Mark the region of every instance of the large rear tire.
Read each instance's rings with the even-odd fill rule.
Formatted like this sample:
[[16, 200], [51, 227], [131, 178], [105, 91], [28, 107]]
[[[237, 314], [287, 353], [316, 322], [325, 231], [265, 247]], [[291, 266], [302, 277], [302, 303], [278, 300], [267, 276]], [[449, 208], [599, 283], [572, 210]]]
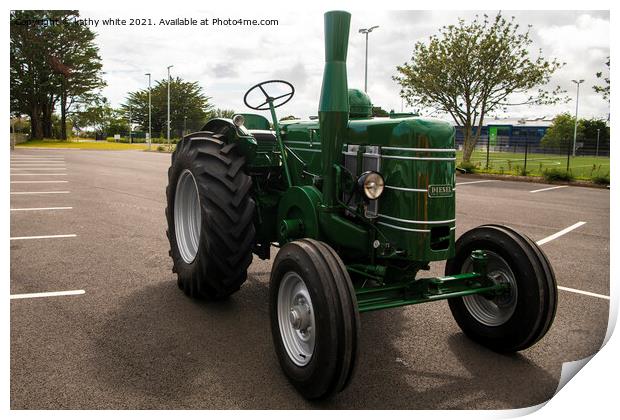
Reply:
[[449, 275], [473, 271], [470, 254], [475, 250], [482, 250], [486, 252], [488, 260], [488, 274], [493, 281], [509, 284], [508, 292], [500, 296], [491, 297], [478, 295], [449, 299], [449, 305], [454, 318], [465, 334], [475, 341], [493, 350], [500, 352], [516, 352], [530, 347], [542, 338], [548, 331], [553, 321], [557, 305], [557, 288], [553, 270], [545, 254], [532, 240], [510, 228], [498, 225], [483, 225], [467, 232], [457, 240], [455, 257], [447, 261], [445, 273]]
[[173, 261], [173, 272], [177, 273], [179, 286], [188, 296], [196, 298], [223, 299], [238, 290], [247, 277], [247, 269], [252, 260], [252, 247], [255, 235], [255, 229], [253, 223], [255, 204], [251, 196], [252, 179], [244, 172], [245, 158], [237, 152], [235, 144], [226, 144], [207, 131], [186, 136], [178, 145], [172, 156], [172, 164], [168, 171], [169, 183], [166, 190], [167, 200], [166, 214], [168, 225], [167, 234], [170, 244], [170, 255]]
[[276, 351], [282, 370], [293, 385], [307, 399], [326, 398], [344, 389], [350, 381], [356, 361], [360, 324], [355, 294], [350, 278], [342, 261], [328, 245], [312, 239], [303, 239], [285, 244], [277, 255], [272, 270], [270, 282], [270, 310], [272, 335]]

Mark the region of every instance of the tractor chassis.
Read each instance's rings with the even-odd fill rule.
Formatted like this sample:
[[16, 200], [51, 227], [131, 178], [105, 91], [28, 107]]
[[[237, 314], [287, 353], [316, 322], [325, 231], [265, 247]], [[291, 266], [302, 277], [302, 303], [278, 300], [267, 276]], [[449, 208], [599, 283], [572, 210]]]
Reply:
[[[487, 273], [487, 255], [482, 251], [474, 251], [471, 256], [474, 272], [438, 277], [422, 278], [403, 281], [391, 284], [384, 284], [374, 287], [362, 287], [355, 290], [359, 312], [366, 312], [428, 302], [471, 295], [480, 294], [490, 299], [507, 292], [510, 286], [506, 283], [494, 281]], [[352, 274], [358, 274], [360, 269], [347, 267]]]

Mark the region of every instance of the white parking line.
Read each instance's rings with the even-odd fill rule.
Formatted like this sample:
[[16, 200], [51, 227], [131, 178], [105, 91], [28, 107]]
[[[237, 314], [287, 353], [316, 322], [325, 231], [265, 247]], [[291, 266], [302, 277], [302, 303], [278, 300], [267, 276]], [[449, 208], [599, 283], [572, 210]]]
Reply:
[[35, 192], [29, 191], [27, 192], [12, 192], [9, 194], [14, 195], [24, 195], [43, 194], [67, 194], [71, 192], [69, 191], [43, 191]]
[[66, 234], [64, 235], [55, 235], [35, 236], [11, 237], [10, 240], [21, 240], [40, 239], [47, 239], [62, 238], [66, 238], [75, 237], [78, 235], [74, 234]]
[[11, 184], [19, 184], [38, 183], [68, 183], [68, 181], [64, 180], [36, 180], [32, 181], [10, 181]]
[[538, 245], [542, 245], [560, 237], [569, 232], [580, 227], [581, 226], [586, 224], [586, 222], [580, 221], [554, 234], [540, 240], [535, 243]]
[[456, 183], [455, 185], [463, 185], [472, 184], [483, 183], [492, 182], [495, 180], [481, 180], [479, 181], [472, 181]]
[[34, 167], [32, 168], [45, 167], [52, 167], [65, 166], [67, 165], [63, 162], [51, 163], [52, 162], [48, 162], [44, 163], [20, 163], [22, 164], [11, 163], [11, 168], [27, 168]]
[[[573, 230], [578, 228], [587, 223], [585, 222], [581, 221], [560, 231], [554, 234], [540, 240], [535, 243], [538, 245], [542, 245], [555, 239]], [[591, 292], [575, 289], [562, 286], [557, 286], [558, 290], [561, 290], [584, 295], [609, 300], [609, 296], [598, 294]]]
[[10, 295], [10, 300], [17, 299], [23, 299], [34, 298], [47, 297], [66, 296], [77, 295], [81, 295], [85, 294], [85, 290], [68, 290], [70, 291], [47, 292], [36, 293], [20, 294], [16, 294]]
[[598, 298], [609, 300], [611, 298], [608, 296], [599, 294], [580, 290], [561, 286], [557, 286], [558, 289], [561, 290], [575, 293]]
[[66, 167], [29, 167], [27, 168], [11, 168], [11, 171], [29, 171], [48, 170], [66, 170]]
[[64, 210], [73, 209], [73, 207], [50, 207], [46, 208], [11, 208], [10, 211], [34, 211], [53, 210]]
[[530, 193], [535, 193], [552, 190], [564, 188], [568, 187], [565, 185], [563, 186], [559, 186], [551, 187], [540, 189], [530, 191]]
[[64, 157], [62, 156], [22, 156], [18, 157], [15, 156], [11, 157], [11, 160], [35, 160], [54, 159], [64, 159]]

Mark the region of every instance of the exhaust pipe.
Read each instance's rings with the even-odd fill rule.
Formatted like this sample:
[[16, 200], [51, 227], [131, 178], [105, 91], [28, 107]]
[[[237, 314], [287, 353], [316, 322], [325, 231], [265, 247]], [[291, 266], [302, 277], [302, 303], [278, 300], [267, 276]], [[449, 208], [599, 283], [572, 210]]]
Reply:
[[336, 206], [337, 202], [336, 172], [334, 166], [342, 154], [343, 139], [346, 133], [349, 116], [348, 87], [347, 79], [346, 62], [351, 15], [347, 12], [341, 11], [331, 11], [324, 14], [325, 46], [325, 63], [318, 114], [319, 118], [322, 155], [321, 159], [323, 179], [323, 204], [328, 207]]

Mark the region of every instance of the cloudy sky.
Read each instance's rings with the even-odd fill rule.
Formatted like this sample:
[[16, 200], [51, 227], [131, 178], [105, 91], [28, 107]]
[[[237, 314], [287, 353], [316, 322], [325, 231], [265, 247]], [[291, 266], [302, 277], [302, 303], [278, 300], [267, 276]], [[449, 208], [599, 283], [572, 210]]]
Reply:
[[[269, 79], [283, 79], [295, 84], [296, 94], [292, 101], [279, 111], [280, 116], [292, 114], [303, 117], [316, 114], [323, 67], [323, 19], [320, 11], [290, 12], [229, 12], [217, 11], [131, 13], [111, 11], [81, 11], [82, 16], [95, 19], [140, 17], [149, 18], [156, 22], [163, 18], [231, 18], [279, 19], [279, 26], [250, 27], [180, 26], [119, 27], [90, 26], [98, 34], [97, 41], [103, 61], [107, 86], [103, 92], [115, 107], [123, 102], [128, 92], [147, 87], [147, 78], [143, 73], [152, 72], [154, 80], [166, 79], [166, 66], [173, 65], [172, 75], [191, 81], [198, 81], [215, 106], [242, 112], [246, 110], [242, 100], [245, 91], [257, 82]], [[609, 53], [610, 35], [609, 11], [502, 11], [505, 16], [514, 16], [522, 26], [532, 25], [531, 33], [535, 48], [541, 48], [544, 55], [567, 64], [552, 77], [551, 86], [561, 85], [574, 98], [576, 86], [569, 80], [578, 78], [585, 79], [580, 96], [580, 116], [607, 118], [609, 104], [591, 89], [598, 82], [594, 73], [607, 69], [604, 64]], [[352, 11], [348, 61], [349, 86], [363, 88], [364, 78], [364, 36], [358, 33], [359, 28], [380, 25], [370, 36], [369, 57], [369, 92], [374, 104], [387, 109], [400, 110], [399, 88], [392, 79], [396, 66], [410, 59], [414, 42], [427, 39], [443, 25], [455, 23], [459, 17], [469, 20], [476, 14], [486, 13], [494, 16], [498, 11], [386, 11]], [[567, 104], [535, 107], [514, 107], [499, 116], [522, 117], [551, 116], [564, 111], [574, 112], [574, 100]]]

